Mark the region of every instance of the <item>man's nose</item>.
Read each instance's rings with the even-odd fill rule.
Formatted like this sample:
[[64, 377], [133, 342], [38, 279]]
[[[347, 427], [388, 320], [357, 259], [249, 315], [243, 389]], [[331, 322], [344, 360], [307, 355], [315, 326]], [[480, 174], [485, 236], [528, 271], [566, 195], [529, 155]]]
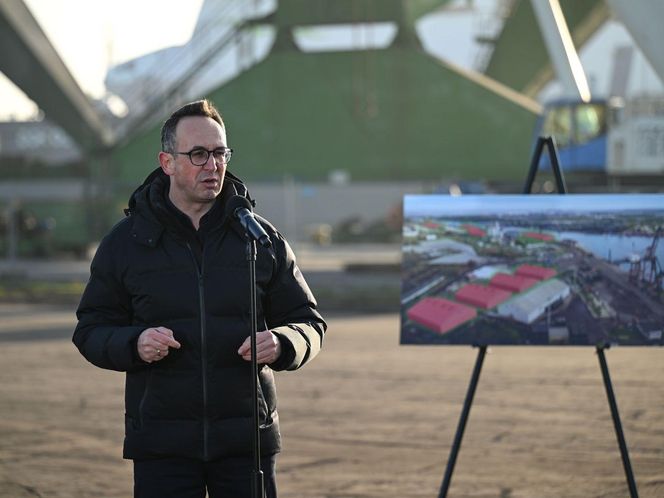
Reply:
[[204, 165], [203, 166], [204, 169], [211, 169], [213, 170], [221, 167], [221, 163], [217, 163], [217, 162], [214, 157], [214, 154], [209, 154], [208, 159]]

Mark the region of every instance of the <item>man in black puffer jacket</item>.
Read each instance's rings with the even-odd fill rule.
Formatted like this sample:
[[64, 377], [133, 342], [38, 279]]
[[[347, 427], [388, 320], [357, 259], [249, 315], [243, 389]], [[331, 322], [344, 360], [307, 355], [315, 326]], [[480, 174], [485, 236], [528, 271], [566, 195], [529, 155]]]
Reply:
[[[102, 368], [126, 372], [124, 457], [134, 460], [134, 497], [204, 498], [207, 489], [210, 498], [251, 496], [252, 448], [252, 398], [249, 271], [244, 230], [224, 207], [232, 196], [250, 197], [242, 181], [225, 170], [233, 150], [227, 147], [224, 121], [211, 103], [205, 100], [185, 105], [164, 122], [159, 166], [132, 195], [126, 216], [102, 241], [91, 264], [91, 275], [77, 311], [78, 323], [72, 340], [88, 361]], [[257, 216], [272, 241], [272, 249], [258, 248], [256, 264], [258, 334], [260, 443], [267, 498], [277, 497], [274, 475], [275, 455], [281, 448], [273, 370], [296, 370], [312, 359], [320, 350], [326, 325], [316, 309], [316, 302], [301, 274], [288, 243], [270, 223]]]

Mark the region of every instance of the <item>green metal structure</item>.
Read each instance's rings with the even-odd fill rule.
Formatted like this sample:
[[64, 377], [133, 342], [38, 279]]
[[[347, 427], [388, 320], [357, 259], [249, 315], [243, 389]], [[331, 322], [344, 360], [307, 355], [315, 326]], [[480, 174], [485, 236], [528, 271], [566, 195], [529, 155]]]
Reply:
[[[227, 123], [229, 142], [236, 150], [231, 169], [247, 180], [277, 180], [287, 174], [303, 181], [325, 181], [331, 171], [346, 170], [354, 181], [438, 180], [521, 181], [527, 167], [533, 128], [540, 107], [535, 102], [482, 75], [467, 72], [443, 63], [423, 51], [415, 34], [414, 21], [429, 10], [446, 2], [438, 0], [336, 0], [281, 0], [278, 9], [269, 19], [278, 29], [277, 40], [267, 58], [208, 95], [219, 107]], [[305, 54], [297, 49], [291, 38], [291, 29], [296, 26], [349, 22], [377, 22], [387, 20], [395, 21], [400, 31], [387, 49]], [[114, 174], [123, 190], [135, 185], [156, 163], [160, 122], [115, 150], [112, 160]]]

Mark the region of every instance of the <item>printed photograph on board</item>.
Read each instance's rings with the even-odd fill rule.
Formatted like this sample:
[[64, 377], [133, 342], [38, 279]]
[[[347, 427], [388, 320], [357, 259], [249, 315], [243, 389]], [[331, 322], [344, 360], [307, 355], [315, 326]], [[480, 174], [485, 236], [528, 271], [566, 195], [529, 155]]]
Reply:
[[534, 345], [611, 345], [660, 346], [664, 344], [664, 194], [598, 194], [594, 195], [492, 195], [472, 196], [408, 195], [404, 199], [401, 312], [401, 344]]

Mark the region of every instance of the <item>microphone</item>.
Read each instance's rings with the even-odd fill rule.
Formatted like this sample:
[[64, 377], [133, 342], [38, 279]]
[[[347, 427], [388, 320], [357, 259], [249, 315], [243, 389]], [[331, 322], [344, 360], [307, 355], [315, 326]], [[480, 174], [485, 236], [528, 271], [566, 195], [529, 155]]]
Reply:
[[235, 195], [227, 202], [227, 212], [237, 219], [251, 238], [266, 248], [270, 248], [272, 244], [270, 238], [254, 216], [251, 204], [245, 197], [239, 195]]

